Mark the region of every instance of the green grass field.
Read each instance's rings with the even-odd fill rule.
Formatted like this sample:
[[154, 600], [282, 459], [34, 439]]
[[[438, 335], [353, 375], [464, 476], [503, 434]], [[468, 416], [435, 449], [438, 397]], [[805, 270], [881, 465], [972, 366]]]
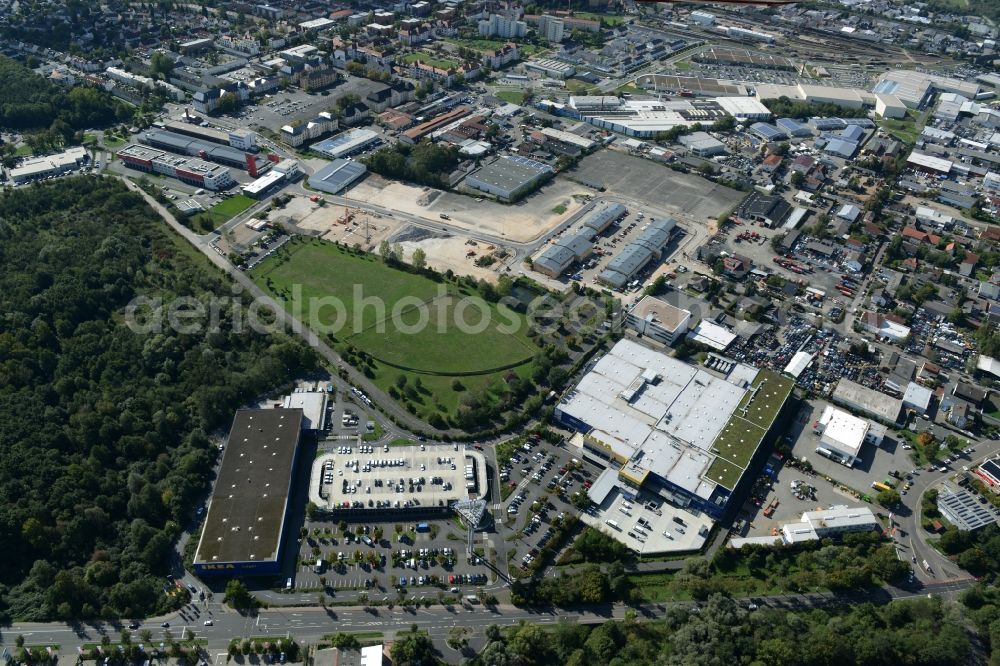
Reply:
[[519, 105], [523, 105], [526, 98], [527, 98], [528, 94], [524, 92], [511, 90], [496, 91], [495, 96], [508, 103]]
[[599, 21], [606, 25], [613, 27], [622, 23], [626, 19], [623, 16], [599, 13], [587, 12], [574, 12], [574, 18]]
[[441, 69], [449, 69], [458, 67], [459, 63], [449, 59], [436, 57], [429, 53], [421, 51], [403, 56], [400, 60], [407, 64], [411, 64], [419, 60], [425, 64]]
[[103, 146], [108, 149], [113, 150], [125, 145], [126, 141], [116, 135], [112, 136], [105, 133], [103, 140]]
[[[446, 38], [444, 41], [452, 44], [481, 52], [490, 51], [494, 51], [504, 46], [507, 42], [503, 40], [479, 39], [465, 39], [464, 38]], [[517, 46], [519, 52], [522, 57], [531, 57], [547, 50], [544, 48], [533, 44], [517, 42]]]
[[244, 195], [236, 195], [220, 202], [208, 210], [194, 216], [194, 221], [196, 225], [204, 229], [214, 229], [253, 206], [257, 201]]
[[451, 413], [457, 409], [462, 394], [468, 391], [485, 391], [498, 399], [505, 391], [504, 375], [512, 371], [523, 378], [530, 374], [538, 347], [528, 335], [526, 319], [505, 307], [483, 301], [473, 292], [388, 266], [377, 256], [355, 253], [331, 243], [313, 239], [297, 244], [259, 264], [250, 274], [261, 287], [270, 291], [292, 311], [301, 313], [305, 322], [320, 335], [332, 334], [335, 346], [342, 351], [352, 348], [371, 355], [372, 380], [385, 391], [396, 386], [401, 376], [414, 388], [418, 377], [421, 385], [406, 398], [421, 416], [427, 417], [434, 412]]
[[908, 113], [906, 119], [890, 119], [886, 118], [878, 121], [878, 125], [886, 132], [895, 138], [907, 144], [914, 144], [921, 133], [921, 129], [917, 125], [913, 116]]

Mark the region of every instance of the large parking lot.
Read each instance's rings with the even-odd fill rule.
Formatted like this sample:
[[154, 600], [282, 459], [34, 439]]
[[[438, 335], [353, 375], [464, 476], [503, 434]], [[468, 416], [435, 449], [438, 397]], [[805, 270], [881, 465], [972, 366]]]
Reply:
[[563, 517], [580, 513], [572, 504], [573, 494], [585, 491], [600, 470], [586, 462], [574, 457], [575, 453], [566, 443], [554, 444], [542, 440], [534, 441], [529, 440], [508, 460], [499, 460], [501, 481], [511, 489], [509, 497], [496, 508], [508, 534], [510, 569], [530, 563], [544, 546], [548, 544], [555, 531], [555, 526]]
[[345, 81], [320, 92], [309, 93], [299, 90], [277, 92], [270, 96], [259, 99], [257, 105], [246, 105], [236, 116], [249, 125], [259, 125], [276, 132], [283, 126], [295, 120], [307, 120], [313, 118], [320, 112], [336, 108], [337, 99], [349, 94], [354, 95], [363, 100], [368, 94], [383, 85], [370, 80], [345, 74]]
[[572, 173], [573, 177], [585, 182], [603, 183], [609, 193], [617, 193], [629, 198], [647, 202], [650, 207], [663, 210], [679, 217], [681, 221], [691, 221], [704, 222], [709, 219], [714, 220], [731, 209], [745, 197], [745, 193], [720, 185], [715, 184], [697, 175], [680, 173], [645, 159], [614, 150], [602, 150], [584, 158]]
[[636, 497], [628, 497], [615, 488], [598, 507], [593, 507], [580, 517], [583, 522], [622, 542], [635, 552], [646, 555], [674, 552], [697, 551], [702, 547], [715, 521], [706, 515], [694, 513], [666, 503], [660, 498], [641, 491]]
[[373, 599], [395, 599], [398, 593], [419, 598], [436, 598], [441, 591], [475, 592], [476, 588], [496, 581], [487, 560], [477, 554], [470, 558], [466, 554], [466, 532], [451, 519], [419, 522], [407, 521], [371, 522], [345, 524], [334, 521], [311, 521], [306, 524], [308, 535], [301, 542], [297, 568], [292, 584], [295, 591], [317, 590], [336, 595], [337, 590], [367, 590]]

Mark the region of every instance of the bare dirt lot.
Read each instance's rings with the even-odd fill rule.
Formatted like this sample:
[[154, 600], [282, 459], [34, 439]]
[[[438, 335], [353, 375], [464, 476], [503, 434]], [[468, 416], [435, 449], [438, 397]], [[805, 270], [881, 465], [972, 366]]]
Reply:
[[493, 254], [497, 248], [493, 245], [478, 242], [462, 237], [444, 234], [428, 234], [425, 230], [410, 226], [401, 230], [389, 240], [400, 243], [408, 262], [411, 258], [413, 253], [418, 247], [426, 253], [428, 266], [441, 272], [450, 270], [459, 275], [466, 275], [495, 282], [506, 264], [503, 259], [497, 259], [491, 266], [477, 266], [475, 262], [481, 257]]
[[337, 222], [344, 217], [345, 207], [331, 204], [319, 206], [304, 196], [295, 196], [285, 207], [271, 212], [268, 218], [275, 222], [287, 221], [302, 232], [315, 234], [326, 240], [359, 245], [369, 251], [375, 251], [383, 240], [401, 244], [407, 261], [418, 247], [425, 251], [429, 267], [442, 271], [450, 270], [459, 275], [467, 275], [495, 282], [506, 265], [504, 259], [498, 259], [489, 267], [476, 266], [475, 259], [493, 253], [497, 248], [487, 243], [478, 242], [443, 231], [433, 231], [412, 225], [404, 221], [375, 214], [355, 213], [347, 224]]
[[683, 220], [702, 222], [713, 219], [730, 210], [745, 197], [746, 193], [716, 184], [696, 175], [680, 173], [651, 161], [613, 150], [603, 150], [584, 158], [576, 169], [569, 173], [568, 177], [604, 184], [608, 192], [644, 202], [652, 207], [667, 210]]
[[472, 234], [480, 233], [508, 239], [514, 242], [529, 242], [552, 230], [582, 206], [583, 195], [593, 195], [591, 190], [558, 177], [539, 191], [517, 204], [505, 205], [493, 201], [395, 182], [372, 174], [345, 194], [350, 199], [370, 203], [424, 218], [431, 222], [439, 222], [443, 213], [448, 216], [450, 225], [467, 229]]

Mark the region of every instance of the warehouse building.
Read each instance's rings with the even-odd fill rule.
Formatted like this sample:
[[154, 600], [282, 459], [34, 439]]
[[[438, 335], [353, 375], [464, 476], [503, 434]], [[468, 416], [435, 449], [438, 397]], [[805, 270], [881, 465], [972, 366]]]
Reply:
[[565, 79], [573, 76], [576, 72], [575, 67], [571, 64], [551, 59], [541, 59], [527, 62], [523, 65], [526, 70], [533, 70], [541, 73], [546, 76], [558, 79]]
[[218, 163], [227, 166], [246, 170], [250, 175], [255, 177], [271, 168], [271, 162], [264, 158], [226, 145], [220, 145], [169, 131], [161, 130], [154, 130], [139, 135], [139, 140], [143, 143], [153, 147]]
[[975, 531], [997, 522], [997, 516], [990, 510], [986, 504], [982, 504], [977, 500], [977, 496], [964, 489], [956, 489], [946, 485], [946, 489], [938, 494], [937, 507], [943, 517], [962, 531]]
[[599, 234], [606, 230], [607, 228], [627, 215], [627, 209], [621, 204], [616, 203], [602, 207], [602, 208], [592, 211], [583, 222], [582, 226], [591, 230], [593, 235]]
[[382, 139], [377, 132], [366, 129], [353, 129], [311, 145], [311, 149], [332, 159], [344, 158], [349, 157], [381, 143]]
[[892, 70], [881, 75], [873, 90], [874, 94], [891, 96], [910, 109], [918, 109], [924, 106], [939, 92], [958, 94], [973, 100], [982, 89], [976, 82], [911, 70]]
[[626, 324], [638, 333], [670, 347], [686, 334], [691, 317], [691, 312], [674, 306], [652, 296], [648, 295], [642, 298], [626, 316]]
[[300, 428], [305, 431], [324, 431], [326, 424], [328, 397], [327, 392], [297, 388], [294, 392], [285, 397], [282, 403], [283, 408], [301, 410], [303, 415]]
[[[618, 474], [614, 485], [633, 497], [640, 489], [684, 508], [705, 512], [716, 520], [725, 514], [730, 499], [743, 479], [754, 478], [754, 469], [762, 462], [766, 447], [761, 445], [773, 438], [774, 424], [780, 420], [793, 386], [790, 380], [734, 362], [725, 375], [690, 365], [624, 338], [602, 357], [556, 407], [555, 416], [560, 423], [580, 433], [571, 440], [585, 458]], [[596, 504], [602, 504], [613, 488], [601, 486], [605, 497], [590, 496]]]
[[786, 523], [781, 527], [782, 540], [787, 544], [838, 537], [848, 533], [865, 532], [881, 530], [881, 524], [869, 507], [833, 507], [829, 509], [802, 513], [800, 521], [793, 523]]
[[300, 178], [302, 174], [297, 161], [290, 159], [285, 159], [275, 164], [273, 168], [263, 176], [241, 187], [242, 194], [258, 199], [264, 198], [274, 190]]
[[709, 320], [702, 320], [689, 334], [689, 338], [696, 343], [706, 346], [719, 352], [725, 352], [737, 340], [738, 336], [726, 327]]
[[588, 228], [573, 235], [561, 238], [546, 247], [532, 262], [532, 267], [535, 271], [553, 278], [557, 278], [565, 272], [573, 264], [586, 258], [593, 250], [592, 240], [593, 234]]
[[367, 170], [366, 166], [362, 163], [347, 159], [335, 159], [312, 175], [308, 181], [310, 186], [315, 189], [332, 194], [338, 194], [364, 176]]
[[257, 151], [256, 136], [252, 131], [237, 128], [226, 132], [190, 122], [166, 121], [158, 125], [165, 130], [222, 145], [227, 145], [242, 151]]
[[892, 425], [897, 423], [902, 412], [902, 400], [866, 387], [851, 380], [843, 378], [838, 381], [832, 396], [833, 401], [855, 411], [872, 417], [886, 424]]
[[235, 416], [194, 559], [194, 571], [199, 575], [271, 575], [279, 573], [291, 487], [298, 456], [303, 412], [299, 409], [241, 409]]
[[584, 151], [590, 150], [597, 145], [595, 141], [570, 132], [547, 127], [540, 130], [542, 135], [551, 140], [577, 148]]
[[653, 221], [630, 243], [623, 248], [607, 265], [597, 278], [600, 283], [620, 290], [639, 273], [650, 261], [663, 259], [663, 251], [677, 232], [678, 228], [676, 222], [670, 217]]
[[848, 467], [853, 467], [859, 458], [862, 446], [867, 442], [879, 446], [886, 432], [884, 427], [874, 425], [867, 421], [835, 407], [827, 405], [819, 420], [814, 425], [814, 432], [821, 436], [815, 451]]
[[156, 173], [172, 177], [194, 186], [215, 191], [223, 190], [235, 184], [229, 170], [221, 166], [200, 160], [173, 155], [157, 149], [131, 143], [118, 151], [117, 155], [127, 167], [150, 173]]
[[769, 120], [772, 116], [772, 112], [761, 102], [753, 97], [745, 96], [730, 96], [728, 97], [719, 97], [714, 100], [724, 111], [740, 122]]
[[791, 118], [779, 118], [774, 122], [778, 128], [790, 137], [796, 138], [811, 137], [814, 132], [807, 126]]
[[20, 185], [44, 178], [61, 175], [79, 168], [89, 160], [89, 156], [85, 148], [77, 146], [57, 154], [34, 158], [26, 159], [19, 166], [9, 170], [9, 176], [14, 185]]
[[768, 123], [760, 122], [756, 122], [751, 125], [749, 129], [751, 133], [767, 142], [780, 141], [788, 138], [786, 134], [775, 126]]
[[498, 159], [492, 163], [479, 169], [468, 176], [463, 183], [469, 187], [493, 195], [504, 201], [512, 201], [535, 186], [545, 178], [554, 173], [551, 167], [541, 162], [518, 156], [507, 156]]
[[930, 404], [933, 396], [933, 391], [929, 388], [911, 381], [907, 385], [902, 399], [903, 407], [914, 411], [920, 415], [926, 415], [930, 408]]
[[700, 131], [684, 135], [679, 138], [679, 142], [695, 155], [701, 157], [709, 157], [717, 155], [723, 155], [727, 153], [726, 145], [716, 139], [706, 132]]

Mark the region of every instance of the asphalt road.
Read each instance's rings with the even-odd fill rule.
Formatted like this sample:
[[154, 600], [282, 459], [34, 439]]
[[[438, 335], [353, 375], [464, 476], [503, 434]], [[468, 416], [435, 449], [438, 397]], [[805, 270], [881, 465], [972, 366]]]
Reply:
[[[207, 639], [209, 655], [224, 652], [230, 639], [247, 636], [291, 636], [301, 642], [314, 643], [327, 634], [338, 632], [379, 631], [388, 638], [396, 632], [415, 626], [426, 631], [441, 645], [453, 626], [469, 627], [477, 634], [488, 625], [515, 625], [523, 620], [538, 624], [548, 624], [561, 622], [591, 624], [622, 618], [630, 610], [635, 610], [642, 619], [662, 618], [671, 608], [691, 608], [693, 602], [674, 602], [662, 604], [631, 606], [619, 604], [570, 609], [523, 609], [508, 605], [487, 608], [482, 606], [435, 606], [426, 609], [380, 608], [363, 609], [358, 607], [265, 609], [253, 616], [246, 616], [212, 603], [194, 624], [185, 624], [177, 614], [148, 620], [138, 630], [150, 629], [154, 643], [163, 640], [165, 630], [160, 627], [161, 622], [170, 622], [169, 630], [174, 637], [180, 637], [185, 628], [190, 628], [197, 638]], [[821, 593], [753, 598], [753, 603], [792, 610], [803, 610], [815, 607], [865, 602], [885, 602], [895, 599], [914, 598], [930, 594], [950, 598], [975, 584], [971, 579], [915, 587], [911, 589], [890, 587], [839, 594]], [[13, 646], [18, 635], [23, 635], [27, 644], [58, 644], [61, 654], [70, 655], [85, 643], [99, 642], [105, 634], [115, 639], [127, 622], [70, 625], [62, 623], [18, 623], [4, 629], [0, 635], [0, 645]], [[212, 617], [213, 626], [204, 626], [202, 618]]]

